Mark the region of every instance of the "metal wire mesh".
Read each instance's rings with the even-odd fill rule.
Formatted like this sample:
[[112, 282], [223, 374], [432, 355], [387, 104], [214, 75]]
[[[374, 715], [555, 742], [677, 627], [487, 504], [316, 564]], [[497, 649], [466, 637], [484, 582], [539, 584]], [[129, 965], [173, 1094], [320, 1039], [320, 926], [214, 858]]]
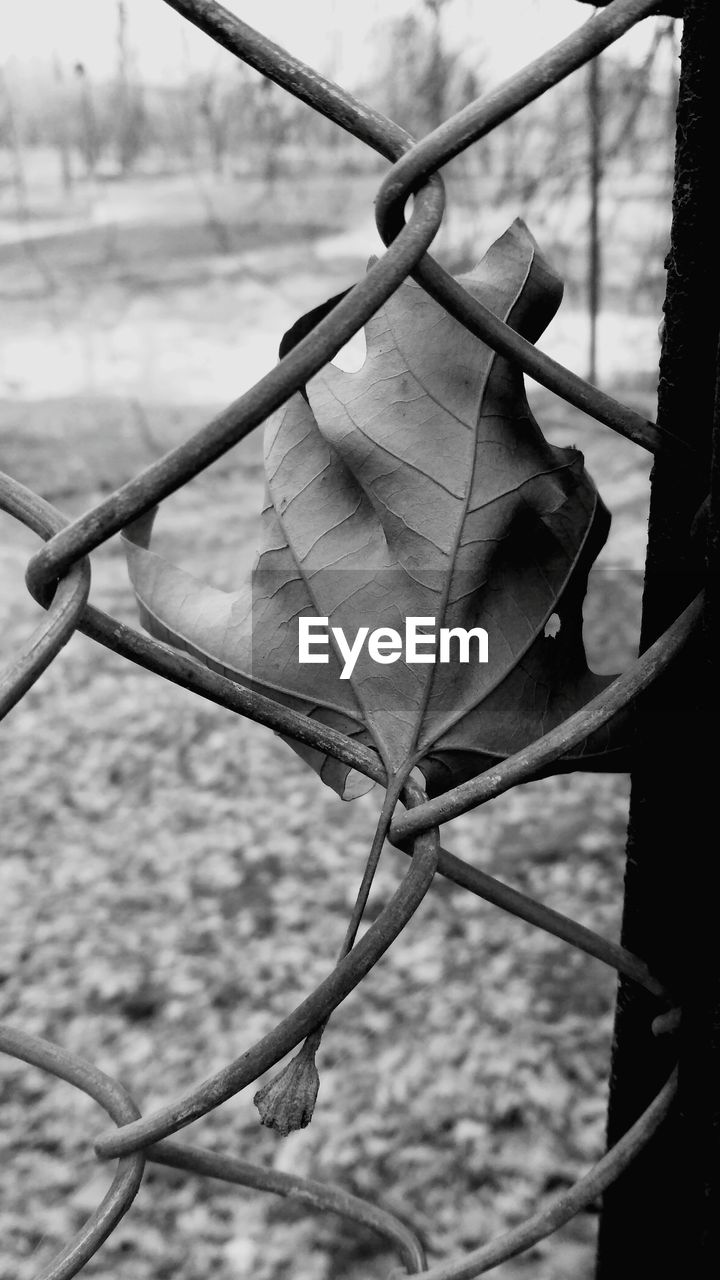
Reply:
[[[693, 459], [688, 446], [547, 357], [465, 292], [427, 253], [444, 215], [443, 165], [593, 57], [657, 8], [657, 0], [616, 0], [581, 28], [494, 91], [465, 107], [416, 145], [402, 129], [283, 51], [212, 0], [165, 0], [173, 9], [252, 67], [393, 163], [376, 196], [377, 223], [387, 251], [368, 273], [276, 367], [210, 423], [73, 522], [12, 478], [0, 475], [0, 507], [45, 539], [26, 570], [27, 587], [48, 613], [0, 680], [0, 713], [5, 716], [38, 679], [76, 629], [140, 665], [231, 710], [314, 747], [381, 783], [388, 781], [379, 756], [340, 733], [242, 687], [89, 605], [90, 553], [141, 514], [171, 494], [242, 439], [325, 365], [409, 275], [471, 332], [570, 403], [652, 453], [664, 452], [682, 465]], [[37, 1037], [3, 1025], [0, 1029], [0, 1049], [73, 1084], [99, 1102], [116, 1126], [95, 1140], [97, 1156], [119, 1161], [111, 1189], [83, 1227], [42, 1273], [43, 1280], [63, 1280], [76, 1274], [95, 1253], [133, 1202], [147, 1160], [233, 1183], [289, 1195], [368, 1225], [386, 1239], [408, 1274], [426, 1270], [424, 1251], [413, 1231], [391, 1214], [335, 1187], [256, 1167], [243, 1161], [171, 1140], [170, 1136], [223, 1103], [280, 1060], [328, 1018], [398, 936], [421, 901], [437, 871], [473, 893], [599, 959], [656, 997], [656, 1033], [674, 1029], [673, 998], [638, 956], [474, 868], [439, 846], [438, 826], [537, 775], [638, 697], [674, 660], [701, 621], [700, 596], [625, 674], [564, 723], [490, 770], [430, 801], [409, 781], [403, 793], [406, 813], [392, 822], [390, 841], [410, 855], [411, 864], [397, 891], [362, 938], [311, 993], [265, 1037], [188, 1094], [144, 1118], [127, 1090], [85, 1061]], [[674, 1072], [647, 1110], [593, 1169], [544, 1209], [476, 1251], [427, 1271], [434, 1280], [460, 1280], [481, 1274], [554, 1232], [613, 1183], [659, 1128], [671, 1105], [675, 1089]], [[410, 195], [414, 197], [408, 222], [403, 214]]]

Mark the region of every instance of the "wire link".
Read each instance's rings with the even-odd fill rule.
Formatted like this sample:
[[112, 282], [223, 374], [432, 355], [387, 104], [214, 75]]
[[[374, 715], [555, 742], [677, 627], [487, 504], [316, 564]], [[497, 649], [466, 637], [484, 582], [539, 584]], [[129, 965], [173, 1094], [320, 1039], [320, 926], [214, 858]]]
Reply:
[[[384, 768], [375, 751], [230, 680], [88, 604], [91, 553], [131, 521], [181, 487], [248, 434], [320, 370], [410, 275], [473, 333], [560, 397], [647, 450], [671, 454], [681, 465], [693, 465], [694, 455], [682, 442], [546, 356], [466, 293], [426, 252], [442, 223], [444, 202], [441, 167], [598, 54], [657, 7], [657, 0], [617, 0], [500, 87], [452, 116], [417, 145], [404, 130], [280, 48], [212, 0], [164, 0], [170, 7], [236, 56], [393, 163], [378, 192], [375, 218], [387, 250], [369, 272], [275, 368], [208, 424], [71, 523], [37, 494], [0, 472], [0, 508], [46, 540], [27, 566], [26, 585], [48, 613], [0, 677], [0, 718], [10, 713], [77, 630], [139, 665], [218, 704], [327, 753], [377, 782], [388, 783]], [[658, 1001], [653, 1018], [677, 1017], [672, 996], [638, 956], [465, 863], [439, 845], [439, 825], [542, 773], [645, 691], [678, 656], [702, 620], [702, 597], [698, 597], [652, 647], [595, 699], [556, 728], [494, 768], [430, 801], [411, 781], [402, 796], [407, 812], [390, 826], [392, 843], [412, 856], [410, 866], [398, 889], [369, 929], [319, 985], [265, 1037], [187, 1095], [144, 1118], [125, 1089], [89, 1063], [40, 1038], [0, 1024], [0, 1051], [57, 1076], [96, 1099], [117, 1126], [94, 1142], [98, 1157], [119, 1160], [111, 1188], [95, 1212], [36, 1280], [68, 1280], [84, 1267], [128, 1210], [141, 1182], [146, 1160], [226, 1182], [295, 1197], [312, 1206], [359, 1221], [382, 1236], [408, 1275], [427, 1270], [423, 1247], [414, 1232], [393, 1214], [334, 1187], [276, 1172], [168, 1138], [243, 1089], [295, 1047], [343, 1001], [399, 935], [429, 889], [436, 871], [478, 896], [556, 936], [640, 984]], [[669, 1111], [676, 1088], [674, 1073], [644, 1113], [592, 1170], [540, 1212], [476, 1251], [427, 1271], [428, 1280], [470, 1280], [536, 1244], [592, 1202], [644, 1148]], [[410, 194], [415, 197], [408, 222], [403, 215]]]

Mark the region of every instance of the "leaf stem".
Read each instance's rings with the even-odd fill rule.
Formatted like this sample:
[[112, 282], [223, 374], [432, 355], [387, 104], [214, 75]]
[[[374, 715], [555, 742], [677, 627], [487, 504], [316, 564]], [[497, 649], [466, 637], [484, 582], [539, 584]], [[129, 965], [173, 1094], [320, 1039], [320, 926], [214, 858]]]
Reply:
[[[337, 959], [337, 963], [344, 959], [352, 950], [363, 915], [395, 809], [413, 765], [412, 760], [407, 760], [390, 779], [377, 822], [371, 846], [353, 909]], [[300, 1051], [314, 1054], [318, 1049], [329, 1020], [329, 1016], [309, 1034]]]
[[394, 812], [412, 766], [411, 760], [405, 764], [389, 781], [384, 800], [382, 805], [362, 879], [342, 946], [338, 956], [338, 962], [352, 949], [359, 928]]

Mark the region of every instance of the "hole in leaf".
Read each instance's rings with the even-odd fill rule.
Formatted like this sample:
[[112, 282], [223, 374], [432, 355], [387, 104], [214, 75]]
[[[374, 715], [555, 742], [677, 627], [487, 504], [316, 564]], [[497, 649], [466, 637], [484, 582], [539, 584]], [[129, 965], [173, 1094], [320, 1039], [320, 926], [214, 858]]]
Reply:
[[345, 372], [353, 373], [359, 371], [364, 365], [367, 353], [367, 349], [364, 329], [361, 328], [336, 354], [331, 363]]
[[372, 790], [376, 785], [374, 781], [368, 778], [356, 770], [351, 769], [348, 773], [344, 786], [342, 800], [350, 800], [358, 798]]

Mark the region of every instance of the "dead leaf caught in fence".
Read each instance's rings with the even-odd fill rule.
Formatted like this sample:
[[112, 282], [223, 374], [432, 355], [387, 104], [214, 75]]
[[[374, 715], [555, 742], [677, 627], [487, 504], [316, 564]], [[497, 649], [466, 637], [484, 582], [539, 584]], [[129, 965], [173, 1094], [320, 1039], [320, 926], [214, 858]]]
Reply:
[[[391, 774], [419, 764], [432, 794], [474, 775], [540, 736], [582, 706], [612, 679], [588, 671], [582, 636], [582, 607], [589, 569], [608, 535], [609, 516], [577, 450], [549, 445], [529, 410], [521, 372], [458, 324], [419, 286], [407, 280], [366, 325], [366, 363], [354, 374], [329, 364], [265, 423], [266, 496], [259, 553], [250, 581], [234, 595], [207, 586], [148, 550], [154, 511], [125, 530], [129, 569], [146, 629], [232, 678], [376, 747]], [[562, 285], [518, 219], [461, 282], [470, 293], [527, 338], [536, 341], [560, 305]], [[393, 646], [392, 633], [405, 637], [408, 619], [424, 619], [420, 629], [482, 629], [487, 637], [487, 662], [449, 640], [450, 661], [434, 661], [430, 645], [419, 643], [413, 659]], [[299, 661], [299, 619], [327, 618], [328, 640], [324, 663]], [[305, 746], [295, 746], [331, 787], [346, 797], [354, 793], [347, 767]], [[609, 726], [575, 758], [576, 767], [607, 767], [616, 739]], [[340, 636], [349, 642], [368, 628], [349, 677]], [[373, 647], [368, 633], [389, 630]]]

